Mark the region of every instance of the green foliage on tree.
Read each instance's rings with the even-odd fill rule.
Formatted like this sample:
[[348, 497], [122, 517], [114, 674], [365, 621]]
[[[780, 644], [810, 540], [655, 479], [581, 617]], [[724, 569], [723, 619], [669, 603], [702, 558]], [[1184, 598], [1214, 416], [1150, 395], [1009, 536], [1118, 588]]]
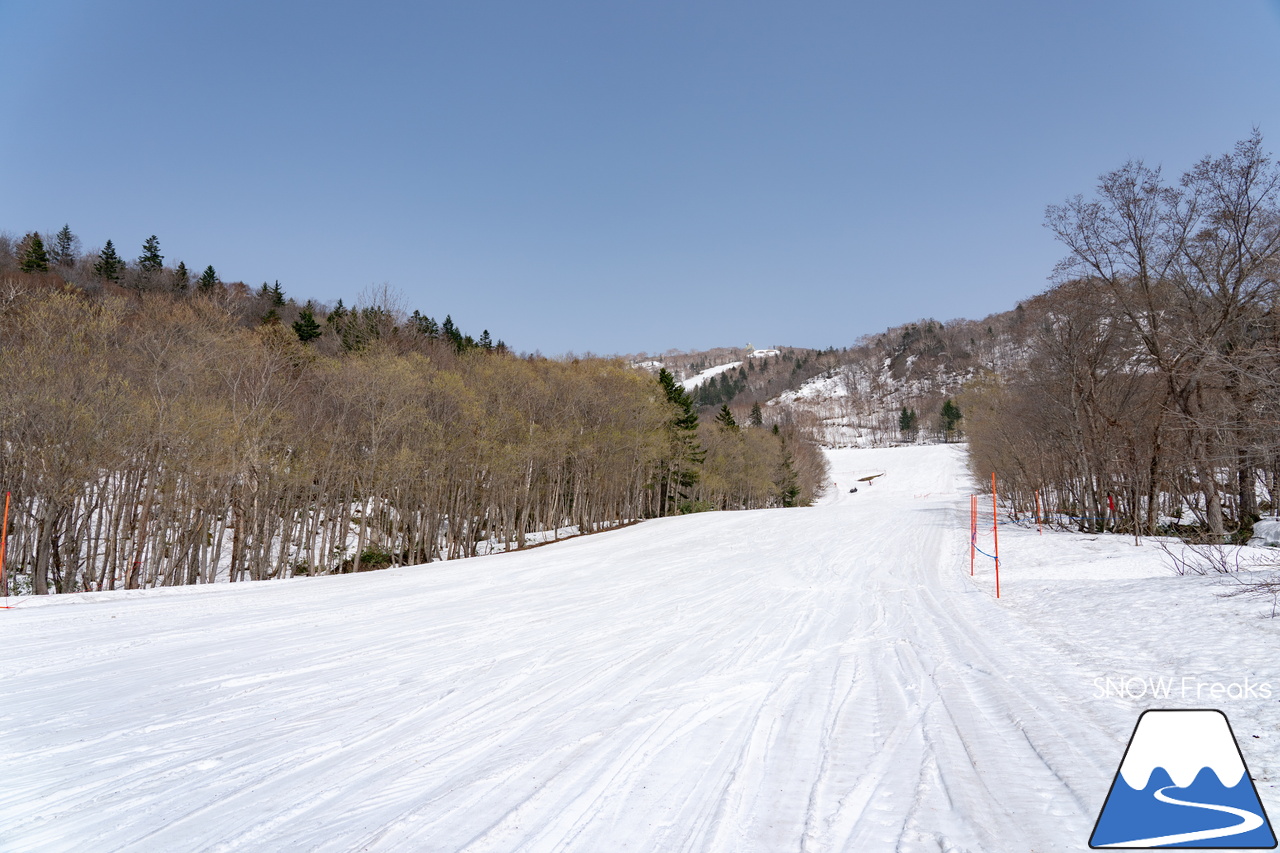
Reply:
[[219, 280], [216, 272], [213, 266], [209, 264], [198, 280], [198, 291], [205, 293], [211, 293], [219, 284]]
[[299, 319], [291, 325], [300, 342], [305, 344], [321, 336], [322, 330], [320, 325], [315, 319], [310, 303], [299, 311]]
[[274, 284], [269, 291], [269, 295], [273, 306], [278, 307], [283, 307], [286, 301], [283, 289], [278, 280], [275, 280]]
[[950, 398], [944, 401], [941, 411], [941, 422], [945, 440], [950, 441], [957, 430], [959, 423], [962, 419], [962, 415], [958, 407]]
[[754, 401], [750, 414], [750, 424], [754, 427], [763, 427], [763, 417], [762, 410], [758, 401]]
[[339, 298], [334, 307], [329, 313], [327, 319], [327, 323], [331, 326], [340, 331], [349, 313], [343, 303], [343, 299]]
[[419, 311], [415, 310], [410, 317], [410, 327], [419, 334], [429, 339], [434, 340], [440, 336], [440, 326], [438, 322], [429, 316], [422, 315]]
[[452, 320], [451, 315], [447, 315], [441, 326], [441, 332], [440, 337], [453, 345], [455, 351], [461, 353], [466, 347], [464, 337], [460, 330], [456, 327]]
[[779, 501], [783, 507], [793, 507], [798, 505], [802, 490], [799, 485], [799, 478], [794, 466], [793, 456], [785, 440], [782, 440], [781, 456], [778, 471], [775, 477], [779, 490]]
[[79, 241], [71, 231], [68, 224], [64, 224], [63, 228], [59, 230], [55, 237], [50, 259], [52, 263], [58, 266], [67, 267], [74, 265], [77, 254], [76, 248]]
[[26, 235], [21, 245], [19, 257], [19, 266], [22, 271], [28, 273], [38, 273], [49, 272], [49, 258], [42, 240], [38, 233], [33, 232]]
[[899, 420], [899, 429], [901, 434], [906, 438], [914, 437], [917, 431], [918, 421], [918, 416], [914, 409], [903, 407], [900, 413]]
[[738, 431], [739, 427], [732, 413], [727, 404], [722, 405], [715, 419], [715, 421], [721, 428], [734, 431]]
[[151, 235], [143, 244], [142, 254], [136, 261], [137, 268], [147, 274], [158, 272], [163, 268], [163, 257], [160, 253], [159, 241], [156, 235]]
[[667, 426], [668, 440], [667, 460], [660, 486], [660, 511], [665, 514], [688, 498], [689, 490], [698, 483], [698, 468], [706, 457], [698, 441], [698, 415], [692, 398], [682, 386], [676, 383], [671, 372], [662, 367], [659, 372], [657, 379], [671, 411], [670, 419]]
[[727, 371], [699, 385], [694, 393], [695, 402], [701, 406], [717, 406], [730, 402], [747, 387], [746, 373], [740, 369], [734, 372]]
[[174, 289], [180, 292], [184, 292], [188, 289], [190, 282], [190, 275], [188, 270], [183, 262], [180, 262], [174, 272], [173, 281]]
[[122, 276], [125, 266], [124, 261], [120, 259], [111, 240], [108, 238], [100, 254], [98, 262], [93, 267], [94, 272], [99, 278], [114, 282], [118, 282]]

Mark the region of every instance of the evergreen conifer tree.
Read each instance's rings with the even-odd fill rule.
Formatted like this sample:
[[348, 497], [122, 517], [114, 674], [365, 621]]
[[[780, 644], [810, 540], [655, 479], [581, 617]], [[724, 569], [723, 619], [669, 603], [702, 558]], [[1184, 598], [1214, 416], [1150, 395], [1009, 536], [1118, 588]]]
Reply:
[[152, 235], [144, 242], [142, 255], [136, 260], [136, 265], [139, 270], [147, 274], [159, 272], [163, 266], [163, 257], [160, 253], [157, 235]]
[[754, 401], [750, 415], [750, 424], [754, 427], [759, 427], [763, 426], [763, 419], [762, 410], [758, 401]]
[[688, 497], [688, 490], [698, 482], [700, 466], [706, 456], [697, 439], [698, 416], [691, 396], [683, 387], [677, 384], [670, 372], [663, 368], [658, 373], [658, 382], [672, 410], [672, 417], [668, 423], [669, 453], [664, 475], [660, 483], [660, 512], [665, 514], [672, 509], [678, 509], [680, 502]]
[[478, 346], [487, 351], [492, 351], [494, 347], [489, 331], [484, 329], [478, 341]]
[[415, 310], [411, 316], [410, 321], [410, 326], [420, 334], [430, 339], [434, 339], [438, 337], [440, 333], [440, 326], [433, 318], [423, 315], [419, 311]]
[[198, 283], [198, 288], [200, 292], [209, 293], [213, 291], [219, 283], [219, 279], [213, 266], [209, 265], [199, 278]]
[[190, 282], [190, 274], [186, 267], [184, 262], [180, 262], [175, 270], [173, 279], [174, 289], [180, 292], [184, 292], [188, 289]]
[[944, 436], [944, 440], [951, 441], [954, 434], [962, 417], [959, 408], [951, 399], [945, 400], [941, 410], [941, 419]]
[[19, 258], [19, 266], [22, 271], [28, 273], [36, 273], [49, 272], [49, 258], [39, 233], [31, 232], [23, 240]]
[[270, 290], [269, 294], [273, 305], [277, 307], [283, 307], [286, 302], [283, 289], [277, 279]]
[[299, 311], [299, 319], [293, 323], [292, 327], [300, 341], [304, 344], [321, 336], [322, 332], [321, 326], [315, 319], [311, 303], [309, 303]]
[[793, 458], [784, 438], [782, 440], [781, 458], [776, 478], [779, 488], [779, 501], [783, 507], [793, 507], [798, 505], [801, 492], [799, 485], [799, 479], [794, 467]]
[[341, 298], [339, 298], [333, 309], [329, 313], [327, 319], [327, 323], [336, 328], [341, 329], [349, 312], [345, 307]]
[[913, 410], [903, 406], [899, 418], [899, 425], [900, 433], [905, 437], [912, 437], [916, 431], [917, 423], [917, 413]]
[[79, 241], [71, 231], [68, 224], [64, 224], [63, 228], [56, 233], [50, 260], [57, 265], [67, 267], [71, 266], [75, 263], [77, 254], [76, 247]]
[[93, 268], [96, 275], [101, 278], [109, 281], [116, 282], [120, 280], [125, 266], [124, 262], [118, 256], [111, 240], [108, 238], [101, 252], [98, 261]]
[[738, 431], [739, 428], [726, 402], [721, 408], [715, 419], [717, 424], [722, 428], [734, 431]]
[[452, 344], [455, 350], [460, 353], [465, 349], [465, 342], [463, 334], [457, 328], [454, 324], [450, 315], [446, 315], [445, 319], [441, 326], [441, 337]]

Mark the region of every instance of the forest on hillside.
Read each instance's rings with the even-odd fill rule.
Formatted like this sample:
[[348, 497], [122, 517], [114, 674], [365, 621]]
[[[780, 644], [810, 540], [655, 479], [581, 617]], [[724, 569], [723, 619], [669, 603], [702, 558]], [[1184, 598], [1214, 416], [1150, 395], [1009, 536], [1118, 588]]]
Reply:
[[1176, 532], [1216, 542], [1245, 539], [1261, 513], [1276, 511], [1280, 482], [1280, 169], [1256, 132], [1225, 154], [1206, 157], [1174, 179], [1138, 160], [1103, 175], [1093, 197], [1077, 196], [1047, 209], [1046, 224], [1067, 249], [1052, 289], [1025, 304], [1022, 319], [1026, 352], [1015, 366], [973, 380], [961, 397], [974, 470], [982, 477], [999, 471], [1005, 493], [1023, 513], [1032, 511], [1037, 490], [1050, 512], [1083, 529], [1138, 533]]
[[61, 232], [0, 241], [0, 491], [13, 493], [5, 557], [7, 592], [65, 592], [263, 579], [368, 570], [522, 547], [567, 528], [586, 533], [644, 518], [687, 511], [799, 505], [813, 500], [826, 476], [821, 453], [788, 429], [700, 421], [690, 403], [650, 374], [615, 360], [518, 357], [486, 332], [476, 337], [404, 307], [393, 297], [358, 300], [352, 307], [295, 302], [278, 283], [255, 288], [220, 281], [211, 266], [199, 278], [163, 264], [156, 238], [148, 238], [137, 261], [124, 262], [111, 246], [82, 255], [68, 227]]

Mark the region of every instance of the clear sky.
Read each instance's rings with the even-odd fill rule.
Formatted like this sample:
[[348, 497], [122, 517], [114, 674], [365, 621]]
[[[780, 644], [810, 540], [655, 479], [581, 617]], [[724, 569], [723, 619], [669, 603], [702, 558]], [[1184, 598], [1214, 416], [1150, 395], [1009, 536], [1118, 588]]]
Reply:
[[0, 0], [0, 231], [72, 229], [91, 250], [110, 238], [129, 259], [154, 232], [167, 259], [255, 285], [279, 279], [290, 296], [331, 301], [385, 283], [405, 294], [408, 305], [476, 334], [485, 327], [520, 351], [615, 353], [735, 345], [844, 346], [864, 334], [920, 318], [980, 317], [1040, 291], [1061, 251], [1041, 224], [1045, 206], [1092, 189], [1099, 174], [1139, 157], [1177, 174], [1203, 155], [1225, 152], [1256, 125], [1280, 152], [1280, 6], [1247, 0], [1083, 2], [861, 2], [724, 0], [473, 0], [385, 3]]

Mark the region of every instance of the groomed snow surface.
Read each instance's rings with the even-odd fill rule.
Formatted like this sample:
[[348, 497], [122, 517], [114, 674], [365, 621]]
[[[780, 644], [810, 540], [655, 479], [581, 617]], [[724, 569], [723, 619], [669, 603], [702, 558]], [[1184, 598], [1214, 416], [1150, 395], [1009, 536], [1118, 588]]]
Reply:
[[[532, 550], [360, 575], [22, 600], [0, 617], [0, 849], [7, 851], [693, 851], [1083, 851], [1139, 713], [1149, 707], [1219, 707], [1226, 711], [1269, 814], [1280, 815], [1280, 620], [1259, 618], [1260, 604], [1222, 596], [1218, 580], [1171, 575], [1153, 543], [1001, 527], [1002, 599], [994, 599], [991, 560], [969, 577], [969, 478], [959, 446], [830, 451], [837, 488], [814, 508], [707, 514], [664, 519]], [[1104, 680], [1192, 678], [1192, 696], [1115, 695]], [[1271, 697], [1196, 698], [1194, 684], [1232, 684], [1269, 682]], [[849, 494], [858, 477], [885, 475]]]

